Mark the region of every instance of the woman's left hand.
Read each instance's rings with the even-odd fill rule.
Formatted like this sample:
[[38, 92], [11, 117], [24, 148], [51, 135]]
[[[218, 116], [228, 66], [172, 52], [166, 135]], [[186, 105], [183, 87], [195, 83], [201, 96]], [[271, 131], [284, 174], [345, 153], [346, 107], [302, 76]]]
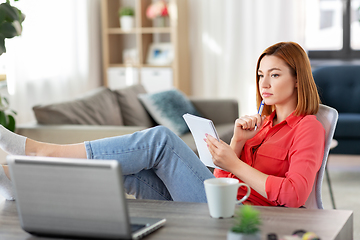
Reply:
[[228, 144], [221, 140], [220, 141], [220, 142], [215, 138], [210, 135], [206, 135], [206, 136], [205, 140], [208, 146], [208, 148], [212, 156], [214, 164], [219, 167], [230, 172], [240, 160], [239, 159], [236, 155], [233, 149]]

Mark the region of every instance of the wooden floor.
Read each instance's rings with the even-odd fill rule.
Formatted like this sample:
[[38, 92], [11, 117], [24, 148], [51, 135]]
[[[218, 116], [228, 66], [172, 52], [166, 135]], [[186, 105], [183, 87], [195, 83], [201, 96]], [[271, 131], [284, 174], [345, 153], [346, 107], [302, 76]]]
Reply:
[[[330, 154], [328, 161], [328, 168], [336, 205], [337, 209], [350, 210], [354, 210], [354, 240], [360, 240], [360, 155], [338, 155]], [[322, 195], [324, 207], [326, 209], [332, 209], [332, 206], [330, 198], [328, 185], [325, 176], [324, 177]]]

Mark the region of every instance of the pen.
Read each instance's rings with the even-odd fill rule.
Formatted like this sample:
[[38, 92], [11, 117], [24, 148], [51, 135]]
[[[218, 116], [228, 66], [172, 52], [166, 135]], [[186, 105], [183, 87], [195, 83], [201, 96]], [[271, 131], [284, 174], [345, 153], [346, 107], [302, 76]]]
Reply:
[[[261, 116], [263, 110], [264, 104], [264, 100], [262, 100], [258, 110], [258, 114]], [[256, 124], [254, 130], [258, 129], [257, 128]]]
[[258, 110], [258, 114], [261, 116], [263, 110], [264, 104], [264, 100], [262, 100]]

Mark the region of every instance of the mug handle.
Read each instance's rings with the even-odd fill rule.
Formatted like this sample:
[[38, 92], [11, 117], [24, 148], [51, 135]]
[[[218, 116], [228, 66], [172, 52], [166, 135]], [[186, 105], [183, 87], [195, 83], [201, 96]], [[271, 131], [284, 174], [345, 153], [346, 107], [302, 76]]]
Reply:
[[239, 204], [246, 200], [250, 195], [251, 190], [249, 186], [247, 184], [243, 183], [239, 183], [238, 186], [239, 189], [241, 186], [246, 186], [247, 188], [247, 192], [245, 196], [241, 199], [236, 201], [236, 204]]

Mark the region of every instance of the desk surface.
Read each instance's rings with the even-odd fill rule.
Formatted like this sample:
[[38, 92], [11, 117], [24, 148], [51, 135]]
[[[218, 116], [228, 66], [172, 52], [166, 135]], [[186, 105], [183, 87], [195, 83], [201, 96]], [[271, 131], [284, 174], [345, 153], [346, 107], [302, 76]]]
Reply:
[[[130, 216], [141, 216], [162, 218], [163, 217], [167, 219], [166, 225], [143, 239], [175, 240], [188, 239], [204, 240], [215, 239], [226, 239], [227, 230], [232, 226], [233, 219], [213, 219], [209, 215], [207, 204], [144, 200], [128, 200]], [[262, 239], [265, 240], [268, 233], [275, 233], [280, 237], [291, 234], [295, 230], [302, 229], [315, 232], [319, 235], [322, 240], [341, 239], [353, 239], [353, 212], [344, 210], [318, 210], [298, 209], [275, 207], [255, 207], [261, 212], [261, 216], [263, 223], [261, 227], [262, 233]], [[16, 203], [12, 201], [0, 201], [0, 239], [13, 240], [31, 240], [39, 239], [23, 231], [20, 226], [16, 208]], [[38, 238], [44, 240], [48, 238]]]

